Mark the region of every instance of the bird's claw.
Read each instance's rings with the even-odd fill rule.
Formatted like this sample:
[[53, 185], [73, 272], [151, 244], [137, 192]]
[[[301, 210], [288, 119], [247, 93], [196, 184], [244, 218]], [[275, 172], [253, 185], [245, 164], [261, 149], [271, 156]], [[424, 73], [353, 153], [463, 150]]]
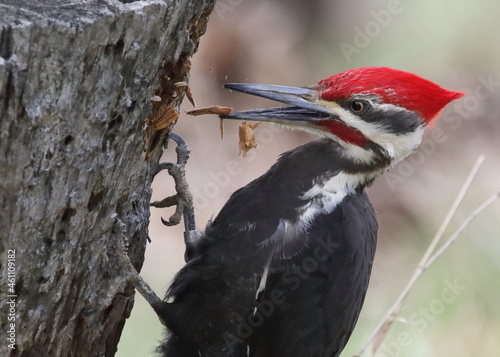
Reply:
[[165, 163], [160, 163], [156, 165], [155, 171], [153, 175], [154, 176], [155, 176], [160, 172], [166, 170], [171, 170], [175, 165], [174, 163], [168, 162], [163, 162]]
[[161, 208], [176, 206], [175, 213], [167, 220], [161, 218], [162, 223], [167, 226], [171, 226], [179, 224], [182, 218], [184, 218], [185, 231], [184, 235], [186, 246], [185, 260], [187, 261], [191, 256], [199, 236], [196, 230], [193, 202], [192, 195], [185, 177], [185, 166], [189, 158], [190, 150], [185, 141], [178, 134], [170, 133], [170, 138], [175, 141], [178, 145], [176, 149], [177, 155], [177, 163], [167, 162], [158, 164], [155, 175], [161, 171], [166, 170], [173, 177], [175, 184], [176, 194], [159, 201], [152, 202], [150, 205], [154, 207]]
[[179, 194], [175, 194], [175, 195], [167, 197], [160, 201], [157, 201], [150, 203], [150, 206], [158, 208], [164, 208], [169, 207], [176, 206], [175, 213], [166, 221], [162, 216], [161, 219], [162, 223], [167, 226], [173, 226], [179, 224], [183, 215], [185, 209], [189, 207], [189, 203], [184, 200]]
[[[173, 226], [179, 224], [182, 216], [182, 211], [181, 214], [176, 214], [178, 213], [176, 208], [176, 211], [168, 220], [166, 220], [162, 217], [160, 217], [161, 219], [162, 224], [163, 224], [166, 226]], [[177, 206], [178, 209], [181, 206]]]

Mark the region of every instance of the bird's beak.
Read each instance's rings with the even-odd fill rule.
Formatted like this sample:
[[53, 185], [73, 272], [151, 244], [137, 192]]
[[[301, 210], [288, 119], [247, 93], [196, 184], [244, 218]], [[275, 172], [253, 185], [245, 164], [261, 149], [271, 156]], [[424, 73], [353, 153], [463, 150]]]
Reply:
[[320, 105], [316, 104], [318, 100], [318, 90], [311, 88], [289, 87], [285, 86], [250, 84], [237, 84], [225, 84], [225, 88], [242, 92], [274, 100], [283, 103], [288, 104], [288, 106], [258, 109], [238, 112], [234, 112], [219, 116], [223, 119], [230, 119], [254, 121], [261, 121], [274, 122], [283, 124], [304, 126], [318, 120], [323, 120], [329, 118], [331, 114], [328, 109]]

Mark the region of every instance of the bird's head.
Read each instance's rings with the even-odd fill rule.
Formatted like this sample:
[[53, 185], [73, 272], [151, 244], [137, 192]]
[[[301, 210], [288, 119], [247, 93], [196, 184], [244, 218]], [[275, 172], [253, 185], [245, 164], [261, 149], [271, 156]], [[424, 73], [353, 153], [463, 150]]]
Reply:
[[226, 88], [267, 98], [288, 104], [284, 106], [231, 113], [220, 118], [273, 122], [321, 135], [336, 141], [346, 148], [346, 152], [354, 159], [368, 163], [376, 159], [395, 164], [415, 150], [421, 141], [424, 128], [431, 122], [448, 103], [463, 96], [462, 93], [445, 90], [434, 83], [411, 73], [383, 67], [355, 68], [320, 81], [317, 85], [304, 88], [269, 85], [247, 84], [225, 84]]

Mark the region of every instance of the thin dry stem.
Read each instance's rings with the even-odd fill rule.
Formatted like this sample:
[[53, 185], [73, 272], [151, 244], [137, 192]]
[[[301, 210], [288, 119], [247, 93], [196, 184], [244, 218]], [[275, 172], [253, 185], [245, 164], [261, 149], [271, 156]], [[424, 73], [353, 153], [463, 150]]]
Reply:
[[466, 219], [459, 227], [441, 247], [432, 255], [424, 266], [424, 270], [428, 268], [442, 253], [448, 249], [450, 245], [454, 243], [458, 237], [471, 222], [485, 209], [496, 200], [500, 198], [500, 191], [491, 196], [485, 201], [477, 208], [473, 211], [470, 214]]
[[374, 356], [388, 332], [392, 324], [396, 319], [400, 310], [410, 291], [424, 271], [430, 266], [429, 261], [433, 262], [458, 236], [473, 219], [478, 214], [492, 202], [496, 197], [492, 201], [493, 196], [477, 209], [471, 213], [472, 218], [466, 220], [445, 244], [433, 255], [432, 254], [442, 237], [469, 189], [479, 169], [485, 158], [484, 155], [480, 155], [476, 161], [462, 187], [454, 202], [445, 218], [430, 244], [419, 263], [409, 281], [394, 303], [379, 323], [370, 337], [360, 351], [355, 357], [361, 357], [372, 343], [372, 356]]
[[455, 214], [469, 189], [480, 167], [484, 161], [485, 157], [484, 155], [480, 155], [476, 161], [469, 174], [461, 189], [448, 213], [430, 244], [421, 260], [419, 264], [419, 268], [423, 267], [428, 260], [434, 250], [439, 242], [452, 219]]

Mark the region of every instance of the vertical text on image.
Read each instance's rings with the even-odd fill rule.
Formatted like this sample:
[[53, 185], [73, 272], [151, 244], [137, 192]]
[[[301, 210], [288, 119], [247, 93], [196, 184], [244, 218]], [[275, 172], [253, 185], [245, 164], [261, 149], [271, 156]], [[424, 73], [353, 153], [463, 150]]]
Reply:
[[6, 332], [7, 336], [8, 348], [15, 349], [16, 341], [16, 301], [17, 297], [15, 289], [16, 279], [16, 250], [9, 249], [7, 253], [7, 303], [8, 311], [7, 313], [8, 327]]

